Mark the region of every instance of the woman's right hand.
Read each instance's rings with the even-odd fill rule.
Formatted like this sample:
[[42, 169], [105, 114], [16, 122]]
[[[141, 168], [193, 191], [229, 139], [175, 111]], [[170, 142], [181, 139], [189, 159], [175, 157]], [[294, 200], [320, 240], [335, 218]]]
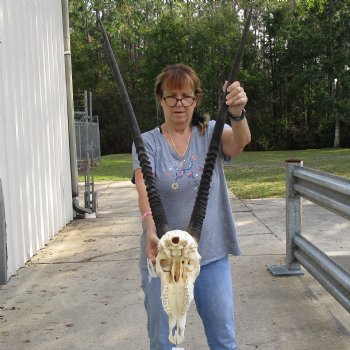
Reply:
[[152, 231], [147, 234], [146, 254], [153, 264], [155, 264], [157, 255], [158, 253], [158, 245], [159, 239], [156, 234], [156, 232]]

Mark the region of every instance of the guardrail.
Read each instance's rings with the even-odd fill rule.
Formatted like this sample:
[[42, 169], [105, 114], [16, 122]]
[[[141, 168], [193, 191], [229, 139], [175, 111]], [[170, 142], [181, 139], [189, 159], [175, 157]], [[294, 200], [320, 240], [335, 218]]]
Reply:
[[304, 167], [301, 161], [296, 160], [286, 161], [286, 265], [274, 265], [268, 267], [272, 274], [276, 276], [292, 276], [304, 274], [301, 270], [301, 265], [309, 271], [313, 276], [346, 310], [350, 312], [350, 273], [339, 264], [302, 236], [301, 221], [302, 197], [324, 208], [350, 220], [350, 180], [337, 176]]

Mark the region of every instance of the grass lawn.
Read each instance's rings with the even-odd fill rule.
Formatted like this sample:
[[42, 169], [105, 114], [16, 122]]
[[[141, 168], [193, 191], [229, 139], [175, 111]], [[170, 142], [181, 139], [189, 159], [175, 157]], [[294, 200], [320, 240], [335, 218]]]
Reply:
[[245, 152], [239, 157], [235, 159], [225, 167], [225, 171], [229, 188], [240, 198], [264, 198], [285, 197], [285, 160], [290, 159], [298, 159], [303, 161], [304, 166], [350, 179], [350, 149], [308, 149], [310, 150], [286, 151], [262, 152]]
[[[304, 166], [347, 178], [350, 179], [350, 149], [339, 148], [341, 149], [315, 149], [292, 151], [252, 152], [245, 152], [239, 157], [232, 160], [229, 164], [225, 166], [225, 171], [229, 188], [233, 192], [240, 198], [273, 198], [284, 197], [285, 193], [285, 160], [290, 159], [299, 159], [303, 161]], [[94, 175], [95, 181], [113, 181], [130, 180], [132, 173], [132, 163], [130, 154], [120, 154], [116, 155], [108, 155], [102, 157], [100, 165], [94, 169]], [[79, 178], [83, 181], [83, 177]]]
[[[108, 155], [101, 157], [101, 162], [93, 171], [95, 181], [121, 181], [130, 180], [132, 176], [132, 163], [131, 154], [114, 154], [112, 155]], [[80, 181], [84, 181], [84, 177], [80, 177]]]

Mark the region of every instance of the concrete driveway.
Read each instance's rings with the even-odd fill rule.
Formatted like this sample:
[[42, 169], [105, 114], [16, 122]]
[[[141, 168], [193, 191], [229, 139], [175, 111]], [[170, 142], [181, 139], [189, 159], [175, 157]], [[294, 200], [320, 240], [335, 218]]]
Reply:
[[[140, 223], [135, 186], [128, 182], [95, 184], [99, 194], [99, 211], [96, 219], [76, 219], [63, 230], [4, 286], [0, 286], [0, 349], [9, 350], [84, 350], [88, 349], [133, 350], [147, 350], [146, 316], [143, 307], [143, 295], [140, 289], [138, 266]], [[235, 292], [237, 337], [241, 350], [320, 350], [350, 350], [350, 315], [305, 270], [305, 275], [297, 277], [273, 277], [266, 266], [283, 263], [285, 254], [285, 202], [281, 199], [240, 201], [232, 195], [232, 201], [238, 228], [243, 255], [231, 258]], [[341, 260], [344, 266], [350, 267], [350, 222], [329, 213], [309, 202], [304, 202], [303, 229], [307, 238], [315, 242], [318, 247]], [[200, 320], [192, 303], [188, 318], [185, 341], [181, 346], [187, 350], [208, 349]]]

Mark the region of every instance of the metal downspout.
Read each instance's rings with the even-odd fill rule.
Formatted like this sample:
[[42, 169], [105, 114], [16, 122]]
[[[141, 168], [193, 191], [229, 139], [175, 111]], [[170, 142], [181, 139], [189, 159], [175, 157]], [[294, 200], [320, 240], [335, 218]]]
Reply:
[[69, 133], [70, 164], [71, 166], [71, 179], [73, 203], [73, 207], [75, 211], [81, 214], [93, 214], [90, 209], [81, 207], [77, 198], [79, 194], [78, 181], [77, 153], [76, 150], [76, 140], [74, 118], [73, 88], [72, 77], [72, 70], [71, 57], [69, 27], [69, 13], [68, 0], [61, 0], [64, 44], [65, 70], [67, 100], [68, 129]]
[[6, 284], [8, 279], [7, 272], [7, 259], [8, 261], [7, 252], [7, 238], [6, 229], [5, 210], [5, 206], [3, 193], [2, 188], [2, 182], [0, 177], [0, 285], [5, 285]]

